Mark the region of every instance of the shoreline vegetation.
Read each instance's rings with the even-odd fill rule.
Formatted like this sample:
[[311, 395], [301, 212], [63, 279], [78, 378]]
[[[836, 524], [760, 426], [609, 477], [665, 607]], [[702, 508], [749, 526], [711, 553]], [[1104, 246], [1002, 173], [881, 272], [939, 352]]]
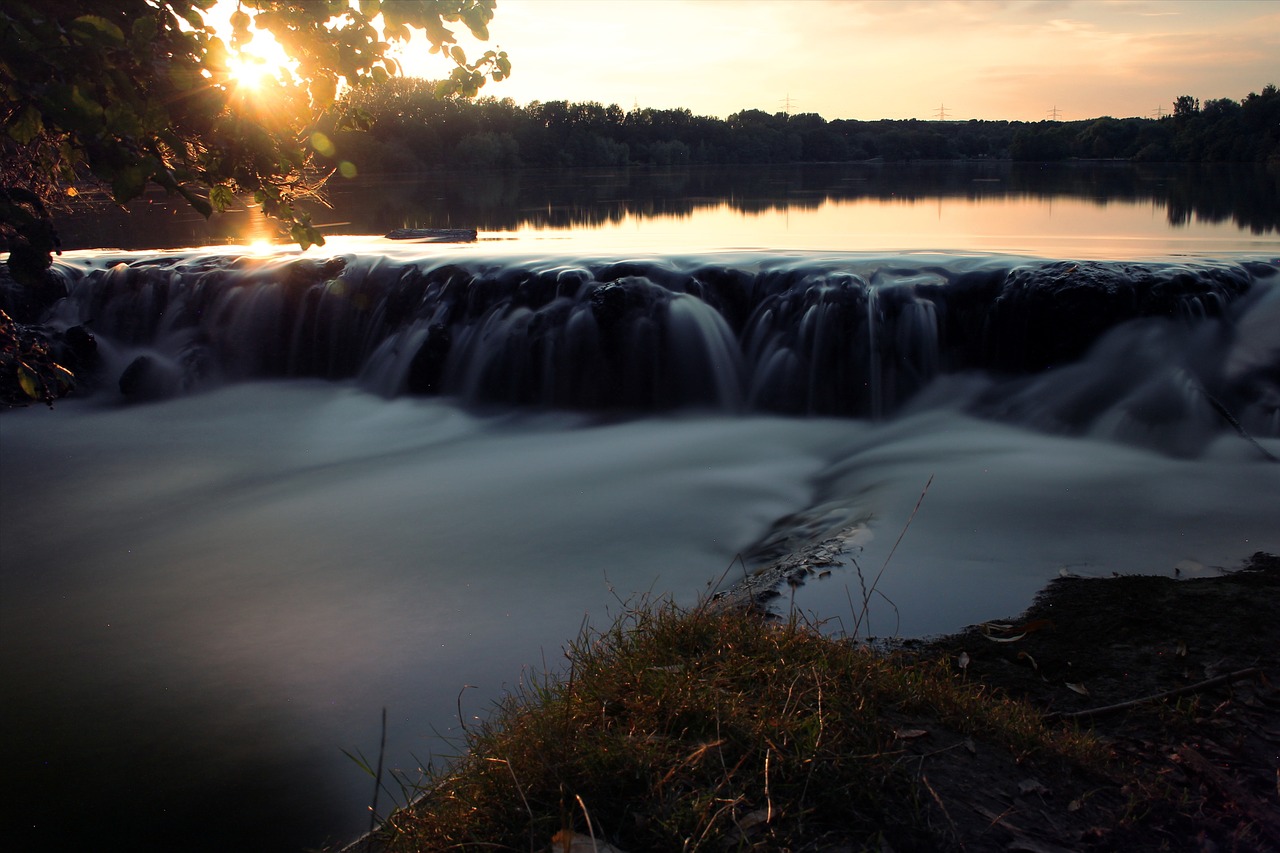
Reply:
[[1179, 95], [1159, 117], [1099, 117], [1068, 121], [827, 119], [818, 114], [744, 109], [725, 118], [695, 115], [689, 109], [624, 108], [595, 102], [535, 101], [521, 106], [509, 98], [482, 97], [474, 100], [441, 96], [438, 82], [406, 77], [372, 89], [354, 90], [343, 99], [341, 112], [360, 116], [360, 130], [345, 129], [336, 119], [322, 125], [317, 161], [328, 169], [357, 168], [361, 174], [412, 172], [444, 167], [465, 169], [650, 165], [779, 164], [819, 162], [965, 160], [1064, 161], [1070, 159], [1130, 160], [1141, 163], [1280, 162], [1280, 94], [1273, 82], [1237, 101], [1227, 98], [1200, 100], [1189, 95]]
[[464, 849], [584, 851], [699, 850], [1268, 850], [1280, 848], [1280, 781], [1274, 761], [1280, 738], [1280, 621], [1280, 558], [1258, 552], [1241, 569], [1195, 579], [1142, 576], [1055, 579], [1020, 618], [974, 626], [950, 637], [883, 646], [830, 636], [798, 614], [768, 618], [755, 596], [709, 599], [687, 611], [667, 602], [640, 602], [603, 631], [587, 631], [567, 647], [564, 674], [529, 678], [466, 733], [465, 754], [452, 766], [415, 781], [380, 778], [383, 810], [389, 797], [413, 804], [393, 811], [374, 832], [343, 849], [352, 853]]

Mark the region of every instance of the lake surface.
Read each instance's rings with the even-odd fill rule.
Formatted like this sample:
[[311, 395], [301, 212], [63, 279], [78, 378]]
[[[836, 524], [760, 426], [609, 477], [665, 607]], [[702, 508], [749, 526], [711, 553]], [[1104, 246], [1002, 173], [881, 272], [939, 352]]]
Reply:
[[[1169, 254], [1274, 251], [1280, 231], [1280, 171], [1262, 166], [1131, 165], [1126, 163], [1023, 164], [977, 163], [811, 165], [767, 168], [599, 169], [381, 176], [329, 181], [330, 209], [316, 210], [314, 221], [326, 235], [381, 235], [399, 227], [476, 228], [482, 242], [517, 242], [520, 251], [684, 251], [729, 248], [883, 252], [909, 250], [982, 251], [1091, 258], [1130, 258]], [[65, 248], [166, 248], [273, 239], [272, 226], [253, 210], [231, 211], [208, 222], [182, 204], [157, 194], [135, 205], [128, 215], [102, 207], [66, 219], [60, 227]]]
[[[47, 319], [55, 330], [89, 323], [102, 358], [91, 393], [44, 408], [0, 412], [0, 675], [10, 687], [1, 722], [10, 771], [1, 799], [9, 838], [50, 851], [108, 841], [137, 850], [292, 850], [351, 838], [367, 825], [372, 782], [343, 751], [376, 756], [382, 708], [388, 714], [388, 765], [408, 777], [457, 750], [461, 725], [529, 674], [558, 670], [563, 642], [647, 593], [691, 603], [791, 549], [826, 540], [841, 544], [840, 564], [779, 599], [835, 631], [852, 630], [865, 582], [884, 569], [861, 634], [918, 636], [1017, 613], [1057, 573], [1210, 573], [1258, 550], [1279, 550], [1280, 450], [1280, 250], [1274, 176], [1264, 172], [978, 164], [942, 167], [859, 166], [755, 171], [520, 173], [334, 187], [330, 246], [301, 255], [287, 248], [159, 250], [218, 243], [254, 221], [247, 213], [205, 223], [159, 201], [130, 217], [75, 219], [63, 228], [70, 295]], [[370, 237], [401, 226], [480, 228], [480, 242], [463, 246], [407, 245]], [[890, 550], [924, 492], [919, 511], [891, 560]]]

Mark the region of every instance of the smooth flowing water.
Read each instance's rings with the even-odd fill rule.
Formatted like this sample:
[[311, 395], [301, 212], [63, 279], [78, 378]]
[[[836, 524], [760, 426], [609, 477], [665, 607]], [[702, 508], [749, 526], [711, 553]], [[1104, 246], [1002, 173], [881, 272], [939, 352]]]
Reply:
[[[85, 849], [105, 840], [133, 849], [284, 850], [351, 838], [367, 825], [372, 782], [343, 751], [376, 757], [382, 708], [388, 711], [387, 766], [407, 771], [457, 749], [459, 727], [527, 674], [558, 670], [563, 645], [585, 620], [601, 626], [638, 594], [670, 595], [688, 604], [795, 548], [835, 539], [842, 563], [778, 599], [837, 630], [851, 628], [867, 582], [884, 568], [862, 633], [924, 635], [1018, 612], [1057, 573], [1206, 573], [1280, 544], [1280, 368], [1280, 244], [1264, 234], [1274, 252], [1096, 262], [958, 252], [712, 251], [555, 252], [530, 240], [445, 248], [352, 238], [306, 255], [257, 256], [240, 250], [70, 254], [60, 268], [70, 292], [45, 319], [68, 340], [85, 323], [98, 340], [93, 394], [0, 415], [0, 609], [7, 837], [45, 849]], [[885, 560], [928, 482], [928, 492], [892, 560]]]
[[415, 760], [456, 751], [459, 711], [476, 714], [526, 670], [558, 669], [563, 644], [588, 617], [598, 625], [625, 600], [652, 590], [692, 602], [774, 518], [807, 505], [811, 479], [847, 440], [840, 422], [795, 422], [780, 418], [676, 417], [596, 424], [572, 416], [476, 417], [439, 401], [382, 399], [343, 384], [265, 382], [245, 384], [139, 408], [103, 406], [91, 401], [5, 415], [4, 429], [5, 649], [7, 761], [23, 770], [12, 820], [32, 821], [37, 839], [79, 829], [162, 847], [177, 836], [185, 849], [278, 849], [353, 835], [365, 821], [372, 784], [340, 750], [377, 756], [380, 708], [388, 708], [389, 765], [413, 771]]

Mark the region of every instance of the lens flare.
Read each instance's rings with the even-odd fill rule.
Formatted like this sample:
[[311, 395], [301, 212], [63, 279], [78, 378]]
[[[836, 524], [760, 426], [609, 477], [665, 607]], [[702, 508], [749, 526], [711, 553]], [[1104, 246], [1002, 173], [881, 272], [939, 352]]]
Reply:
[[227, 66], [231, 80], [237, 89], [248, 92], [259, 92], [275, 80], [280, 64], [273, 63], [261, 56], [248, 53], [242, 53], [229, 59]]

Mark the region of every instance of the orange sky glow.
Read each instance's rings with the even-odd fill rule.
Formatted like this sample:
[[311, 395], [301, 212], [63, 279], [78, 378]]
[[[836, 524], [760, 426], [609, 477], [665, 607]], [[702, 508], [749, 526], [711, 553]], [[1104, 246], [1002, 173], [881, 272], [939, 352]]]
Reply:
[[[1238, 100], [1280, 78], [1280, 4], [1271, 0], [1110, 0], [940, 0], [936, 2], [837, 0], [500, 0], [487, 46], [461, 32], [459, 42], [472, 51], [493, 47], [508, 51], [515, 67], [511, 80], [487, 86], [483, 94], [527, 103], [534, 100], [596, 101], [624, 107], [687, 108], [695, 113], [724, 117], [743, 109], [818, 113], [827, 118], [1015, 119], [1076, 118], [1154, 116], [1180, 95]], [[443, 62], [416, 43], [401, 54], [408, 74], [442, 77]]]
[[[817, 113], [828, 119], [1073, 119], [1167, 115], [1176, 96], [1238, 99], [1280, 79], [1280, 4], [1274, 0], [499, 0], [488, 43], [478, 42], [457, 25], [459, 43], [473, 56], [490, 48], [507, 50], [514, 64], [512, 78], [488, 85], [481, 94], [526, 103], [537, 100], [594, 101], [623, 107], [686, 108], [697, 114], [724, 117], [743, 109]], [[428, 53], [426, 39], [421, 34], [394, 54], [408, 75], [435, 78], [448, 75], [448, 61]], [[278, 60], [277, 48], [261, 35], [249, 49]], [[237, 4], [223, 0], [211, 20], [224, 23]]]

